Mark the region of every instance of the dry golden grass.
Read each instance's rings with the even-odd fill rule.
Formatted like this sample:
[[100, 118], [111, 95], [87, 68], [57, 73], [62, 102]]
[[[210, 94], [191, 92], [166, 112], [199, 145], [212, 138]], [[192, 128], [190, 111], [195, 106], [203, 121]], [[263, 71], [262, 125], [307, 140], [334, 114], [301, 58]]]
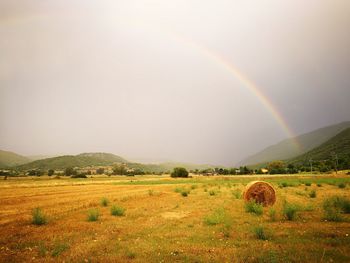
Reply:
[[[184, 179], [173, 179], [158, 176], [132, 178], [120, 177], [84, 179], [11, 179], [0, 182], [0, 262], [49, 262], [53, 261], [80, 262], [263, 262], [350, 262], [350, 215], [344, 215], [346, 222], [324, 222], [322, 211], [322, 203], [325, 198], [332, 195], [339, 195], [350, 198], [350, 185], [343, 189], [327, 183], [332, 176], [313, 177], [312, 186], [299, 185], [279, 189], [278, 184], [286, 180], [298, 181], [309, 180], [309, 177], [290, 177], [272, 177], [270, 181], [276, 189], [277, 201], [274, 207], [276, 211], [276, 221], [271, 221], [269, 215], [269, 208], [264, 208], [263, 216], [259, 216], [245, 212], [243, 199], [237, 197], [237, 191], [243, 191], [246, 183], [257, 178], [249, 177], [207, 177]], [[281, 213], [284, 201], [299, 205], [300, 210], [295, 221], [286, 221]], [[48, 218], [47, 224], [38, 226], [32, 224], [32, 210], [39, 206]], [[111, 215], [110, 209], [113, 204], [126, 208], [125, 216], [117, 217]], [[268, 237], [267, 241], [257, 239], [253, 229], [262, 225]], [[100, 216], [97, 222], [88, 222], [87, 217], [89, 209], [98, 209]], [[110, 202], [107, 207], [100, 206], [101, 197], [106, 197]], [[308, 194], [314, 188], [317, 192], [317, 198], [310, 198]], [[348, 183], [350, 179], [344, 176], [336, 178]], [[188, 196], [182, 196], [180, 191], [189, 191]], [[322, 181], [322, 187], [316, 187], [316, 181]]]

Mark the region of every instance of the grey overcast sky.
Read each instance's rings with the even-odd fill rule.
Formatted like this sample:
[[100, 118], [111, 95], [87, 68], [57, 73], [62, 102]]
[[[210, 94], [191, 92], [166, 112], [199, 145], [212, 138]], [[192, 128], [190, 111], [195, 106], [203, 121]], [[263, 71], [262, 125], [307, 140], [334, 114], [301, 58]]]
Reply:
[[0, 0], [0, 148], [26, 155], [43, 154], [71, 154], [94, 151], [112, 152], [131, 159], [154, 160], [168, 160], [230, 165], [255, 152], [288, 136], [279, 123], [256, 95], [227, 68], [229, 64], [235, 67], [265, 95], [296, 135], [327, 125], [350, 120], [350, 0], [224, 0], [210, 1], [190, 0], [126, 1], [50, 0]]

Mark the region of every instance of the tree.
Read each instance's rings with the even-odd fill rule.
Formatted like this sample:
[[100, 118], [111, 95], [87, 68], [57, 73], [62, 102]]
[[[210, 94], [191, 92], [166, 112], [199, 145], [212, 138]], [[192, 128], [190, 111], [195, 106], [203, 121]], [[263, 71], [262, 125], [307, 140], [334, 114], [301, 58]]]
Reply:
[[126, 174], [127, 171], [124, 165], [122, 164], [114, 166], [113, 170], [113, 174], [116, 175], [122, 175]]
[[97, 174], [102, 175], [104, 172], [104, 168], [98, 168], [96, 171]]
[[184, 178], [188, 177], [188, 172], [185, 168], [181, 167], [176, 167], [171, 174], [171, 177], [180, 177]]
[[71, 167], [67, 167], [65, 170], [65, 174], [66, 176], [70, 176], [76, 174], [76, 171]]
[[28, 173], [29, 176], [39, 176], [43, 175], [43, 172], [39, 169], [32, 169], [34, 170], [30, 170]]
[[53, 169], [49, 169], [48, 172], [48, 176], [52, 176], [53, 175], [55, 171]]

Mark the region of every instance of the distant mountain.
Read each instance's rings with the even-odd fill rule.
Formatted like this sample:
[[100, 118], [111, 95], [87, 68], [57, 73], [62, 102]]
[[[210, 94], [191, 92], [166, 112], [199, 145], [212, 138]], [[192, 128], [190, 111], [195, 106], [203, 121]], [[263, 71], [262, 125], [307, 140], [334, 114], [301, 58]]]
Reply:
[[[274, 160], [284, 160], [291, 159], [298, 156], [303, 154], [319, 146], [323, 143], [330, 139], [342, 131], [350, 127], [350, 121], [348, 121], [318, 129], [314, 131], [292, 138], [284, 140], [261, 151], [243, 160], [237, 164], [237, 166], [248, 165], [265, 164]], [[296, 140], [301, 147], [296, 147], [295, 142]]]
[[32, 161], [34, 161], [44, 159], [51, 158], [59, 156], [60, 155], [32, 155], [28, 156], [25, 156]]
[[22, 165], [18, 166], [18, 168], [23, 170], [32, 169], [41, 169], [45, 170], [50, 169], [63, 169], [69, 167], [79, 167], [94, 166], [98, 166], [111, 165], [115, 163], [128, 163], [128, 161], [119, 156], [113, 154], [107, 153], [84, 153], [77, 155], [68, 155], [49, 158], [38, 160]]
[[344, 130], [324, 143], [308, 152], [303, 154], [288, 161], [289, 163], [298, 164], [308, 163], [310, 159], [317, 161], [334, 159], [336, 153], [338, 159], [350, 159], [350, 128], [346, 128], [348, 129]]
[[30, 159], [24, 156], [8, 151], [6, 151], [0, 150], [0, 168], [4, 168], [11, 167], [27, 163], [31, 161]]

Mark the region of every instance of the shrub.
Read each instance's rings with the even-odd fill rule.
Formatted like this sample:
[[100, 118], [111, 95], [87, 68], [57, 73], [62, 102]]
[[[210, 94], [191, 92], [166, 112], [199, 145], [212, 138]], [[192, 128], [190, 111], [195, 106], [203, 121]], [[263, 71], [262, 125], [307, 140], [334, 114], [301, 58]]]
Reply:
[[309, 197], [312, 198], [316, 198], [316, 192], [317, 191], [313, 190], [309, 193]]
[[257, 239], [262, 240], [267, 240], [268, 238], [264, 229], [262, 226], [257, 226], [259, 227], [255, 227], [253, 230]]
[[86, 219], [90, 222], [92, 222], [97, 221], [100, 215], [99, 210], [95, 209], [90, 209], [88, 212], [88, 219]]
[[32, 223], [36, 225], [43, 225], [47, 223], [47, 219], [46, 216], [45, 216], [40, 208], [34, 208], [32, 212]]
[[189, 191], [185, 190], [184, 189], [181, 193], [181, 194], [183, 197], [187, 197], [189, 193]]
[[101, 198], [100, 204], [102, 205], [100, 206], [107, 207], [109, 203], [109, 201], [106, 197], [102, 197], [104, 198]]
[[148, 193], [149, 196], [153, 196], [154, 195], [154, 191], [150, 189], [149, 188]]
[[274, 208], [270, 208], [269, 211], [269, 216], [271, 221], [276, 221], [276, 210]]
[[317, 187], [322, 187], [322, 184], [321, 183], [317, 183]]
[[311, 186], [311, 182], [305, 182], [305, 186]]
[[338, 186], [338, 187], [342, 189], [346, 187], [346, 184], [342, 182], [343, 183], [339, 183]]
[[125, 209], [121, 207], [114, 205], [111, 208], [111, 215], [116, 216], [124, 216], [125, 214]]
[[210, 196], [212, 196], [216, 195], [216, 192], [214, 190], [210, 190], [209, 193]]
[[257, 215], [262, 215], [263, 213], [263, 208], [262, 204], [256, 203], [254, 199], [253, 199], [248, 202], [246, 202], [245, 207], [245, 211], [249, 213], [253, 213]]
[[88, 177], [84, 174], [75, 174], [70, 177], [72, 178], [86, 178]]
[[187, 178], [188, 176], [188, 172], [185, 168], [181, 167], [176, 167], [171, 174], [171, 177], [175, 177], [173, 178], [180, 177]]
[[282, 187], [287, 187], [288, 185], [288, 183], [287, 182], [283, 182], [281, 183]]
[[286, 219], [291, 221], [294, 220], [295, 220], [297, 213], [299, 210], [299, 209], [296, 205], [292, 204], [286, 202], [283, 207], [283, 214]]

